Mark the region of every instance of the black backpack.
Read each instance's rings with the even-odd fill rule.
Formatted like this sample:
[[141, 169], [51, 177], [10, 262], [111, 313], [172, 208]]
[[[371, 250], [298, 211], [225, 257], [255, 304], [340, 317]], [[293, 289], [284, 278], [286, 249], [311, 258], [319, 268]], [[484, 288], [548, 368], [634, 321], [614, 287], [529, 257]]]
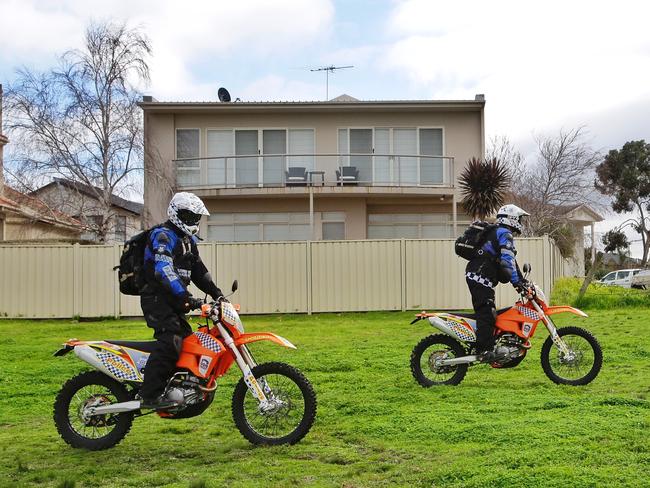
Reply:
[[459, 256], [467, 260], [471, 260], [479, 256], [479, 252], [484, 244], [487, 242], [490, 232], [497, 227], [497, 225], [481, 221], [476, 221], [471, 224], [461, 236], [456, 239], [455, 244], [455, 253]]
[[137, 296], [141, 295], [146, 282], [144, 272], [144, 260], [145, 250], [148, 244], [151, 228], [136, 235], [125, 242], [119, 265], [114, 268], [118, 270], [119, 288], [121, 293], [128, 295], [133, 295]]

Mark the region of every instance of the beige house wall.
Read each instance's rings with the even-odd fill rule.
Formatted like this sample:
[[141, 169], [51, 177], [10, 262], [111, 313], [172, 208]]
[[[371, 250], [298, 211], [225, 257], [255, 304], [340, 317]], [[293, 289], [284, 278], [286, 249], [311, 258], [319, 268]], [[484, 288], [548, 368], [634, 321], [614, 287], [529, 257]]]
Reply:
[[[322, 222], [321, 217], [323, 212], [345, 212], [345, 239], [367, 239], [367, 214], [405, 214], [434, 213], [452, 215], [452, 206], [450, 201], [440, 203], [439, 198], [371, 198], [351, 197], [343, 198], [335, 196], [314, 198], [314, 239], [319, 241], [322, 237], [321, 226]], [[204, 202], [211, 214], [218, 213], [301, 212], [309, 212], [309, 196], [279, 198], [204, 198]], [[207, 239], [208, 231], [208, 220], [205, 218], [200, 228], [200, 235], [203, 239]], [[471, 220], [469, 216], [459, 213], [458, 220], [461, 225]], [[436, 204], [430, 201], [436, 199]]]
[[[175, 185], [175, 173], [171, 163], [175, 158], [175, 130], [179, 128], [200, 128], [200, 157], [207, 157], [207, 129], [261, 129], [284, 128], [310, 128], [315, 130], [315, 153], [321, 154], [338, 152], [338, 128], [408, 127], [443, 128], [443, 156], [453, 157], [455, 161], [454, 182], [470, 157], [482, 157], [484, 151], [482, 109], [476, 108], [464, 110], [445, 110], [429, 108], [395, 111], [388, 110], [378, 111], [361, 105], [351, 110], [321, 112], [317, 111], [282, 111], [245, 113], [227, 112], [190, 112], [162, 113], [145, 111], [145, 144], [147, 151], [145, 158], [145, 220], [148, 225], [164, 220], [167, 206]], [[338, 166], [337, 157], [327, 158], [318, 158], [315, 164], [331, 178]], [[448, 196], [457, 190], [447, 189]], [[328, 193], [328, 189], [321, 189], [320, 193]], [[360, 215], [358, 209], [350, 212]], [[254, 194], [254, 189], [248, 192]]]

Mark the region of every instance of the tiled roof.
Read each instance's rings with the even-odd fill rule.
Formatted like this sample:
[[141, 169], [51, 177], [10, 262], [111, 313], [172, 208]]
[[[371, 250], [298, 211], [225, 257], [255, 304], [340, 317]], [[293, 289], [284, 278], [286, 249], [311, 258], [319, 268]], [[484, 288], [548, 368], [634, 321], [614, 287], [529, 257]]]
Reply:
[[[37, 194], [44, 189], [49, 187], [52, 185], [61, 185], [66, 186], [97, 200], [97, 194], [103, 192], [100, 188], [87, 185], [82, 183], [60, 178], [55, 178], [54, 181], [32, 192], [32, 194]], [[131, 212], [138, 215], [142, 215], [144, 207], [142, 203], [127, 200], [113, 194], [111, 197], [111, 204]]]
[[3, 206], [30, 218], [46, 222], [71, 227], [78, 228], [82, 225], [79, 221], [64, 213], [50, 207], [41, 200], [32, 196], [19, 192], [5, 184], [3, 188], [3, 193], [0, 197], [0, 206]]

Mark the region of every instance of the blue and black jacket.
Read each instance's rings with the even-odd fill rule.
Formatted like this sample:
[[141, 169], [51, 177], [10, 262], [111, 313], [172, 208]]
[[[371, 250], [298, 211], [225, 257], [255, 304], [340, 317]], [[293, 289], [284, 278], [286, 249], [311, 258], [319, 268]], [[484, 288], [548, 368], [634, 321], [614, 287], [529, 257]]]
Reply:
[[[487, 254], [493, 258], [498, 266], [500, 265], [500, 269], [498, 269], [498, 276], [505, 278], [514, 285], [520, 282], [521, 279], [516, 262], [516, 251], [512, 232], [507, 227], [497, 226], [487, 241], [482, 248]], [[505, 282], [505, 279], [501, 280]]]
[[185, 305], [191, 295], [187, 288], [191, 281], [203, 292], [215, 299], [223, 294], [213, 281], [209, 272], [199, 256], [196, 237], [189, 237], [169, 221], [161, 225], [153, 228], [150, 232], [144, 258], [144, 266], [146, 285], [143, 295], [154, 294], [161, 295], [172, 308], [178, 311], [185, 311]]

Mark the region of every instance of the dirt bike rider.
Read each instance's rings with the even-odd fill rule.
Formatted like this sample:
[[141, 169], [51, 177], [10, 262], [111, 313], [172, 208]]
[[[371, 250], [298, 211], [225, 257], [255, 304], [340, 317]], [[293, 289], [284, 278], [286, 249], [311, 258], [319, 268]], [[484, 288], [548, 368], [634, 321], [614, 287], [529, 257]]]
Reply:
[[197, 246], [200, 218], [210, 214], [200, 198], [191, 193], [181, 192], [174, 195], [169, 204], [167, 213], [169, 218], [165, 223], [155, 227], [150, 231], [144, 259], [144, 270], [146, 283], [141, 296], [141, 305], [147, 325], [155, 330], [154, 337], [157, 341], [155, 350], [151, 353], [145, 368], [143, 384], [138, 394], [142, 407], [157, 409], [175, 405], [163, 397], [166, 384], [174, 369], [180, 353], [183, 339], [193, 333], [185, 317], [186, 313], [201, 306], [202, 300], [192, 296], [187, 288], [191, 281], [202, 291], [217, 300], [223, 296], [200, 257]]
[[530, 214], [513, 204], [503, 205], [498, 211], [496, 221], [497, 226], [490, 230], [486, 241], [479, 252], [479, 256], [469, 261], [466, 267], [466, 280], [472, 299], [472, 304], [476, 315], [477, 331], [476, 352], [480, 362], [491, 362], [497, 357], [493, 351], [493, 334], [496, 318], [495, 293], [494, 289], [499, 282], [505, 283], [509, 281], [519, 293], [530, 290], [530, 285], [523, 278], [515, 260], [516, 252], [514, 244], [513, 234], [522, 234], [522, 217]]

